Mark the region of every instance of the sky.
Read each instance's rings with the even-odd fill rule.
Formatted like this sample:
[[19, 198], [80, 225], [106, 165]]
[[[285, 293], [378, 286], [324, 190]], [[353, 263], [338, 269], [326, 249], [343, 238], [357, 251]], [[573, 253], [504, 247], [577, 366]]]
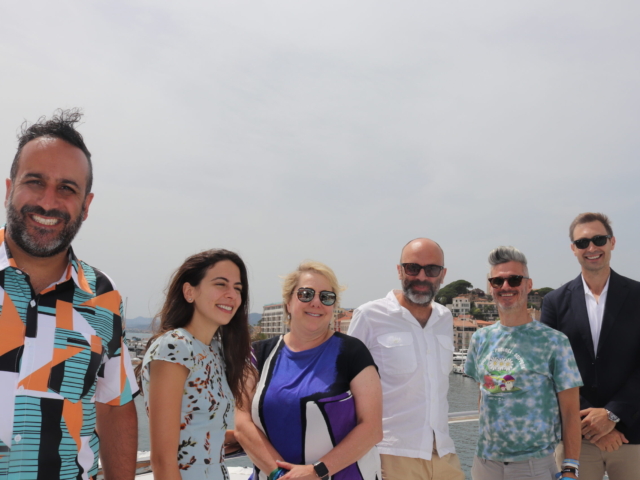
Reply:
[[452, 0], [447, 2], [355, 0], [349, 1], [108, 1], [29, 1], [0, 3], [0, 166], [8, 177], [20, 125], [62, 108], [80, 107], [85, 115], [79, 127], [94, 161], [94, 202], [73, 247], [78, 257], [111, 275], [127, 302], [127, 317], [152, 317], [160, 307], [169, 277], [190, 254], [212, 248], [227, 248], [240, 254], [248, 266], [252, 313], [281, 298], [280, 279], [307, 258], [327, 263], [347, 288], [341, 305], [353, 308], [399, 287], [396, 268], [402, 246], [413, 238], [427, 236], [442, 244], [448, 270], [445, 283], [462, 278], [485, 290], [488, 252], [499, 245], [514, 245], [527, 255], [534, 287], [558, 287], [580, 272], [569, 245], [568, 226], [578, 213], [597, 210], [610, 216], [617, 241], [611, 265], [620, 274], [639, 279], [640, 257], [634, 245], [640, 238], [640, 161], [640, 3], [633, 1], [487, 1]]

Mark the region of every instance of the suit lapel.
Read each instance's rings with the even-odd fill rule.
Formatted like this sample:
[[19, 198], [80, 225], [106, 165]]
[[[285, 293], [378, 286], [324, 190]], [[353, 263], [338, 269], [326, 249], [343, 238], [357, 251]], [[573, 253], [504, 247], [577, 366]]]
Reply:
[[606, 340], [611, 330], [621, 308], [628, 294], [628, 286], [623, 277], [611, 270], [609, 284], [603, 317], [603, 321], [598, 344], [599, 346], [598, 351]]
[[572, 281], [571, 286], [572, 295], [571, 300], [571, 307], [581, 335], [592, 358], [595, 359], [595, 351], [593, 341], [586, 304], [585, 294], [582, 276], [580, 275]]

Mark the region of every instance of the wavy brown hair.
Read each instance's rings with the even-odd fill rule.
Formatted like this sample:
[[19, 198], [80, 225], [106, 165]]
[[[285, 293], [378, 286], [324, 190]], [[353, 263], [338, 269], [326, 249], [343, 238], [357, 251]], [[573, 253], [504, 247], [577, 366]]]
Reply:
[[[183, 292], [183, 284], [188, 283], [196, 288], [205, 276], [208, 270], [220, 261], [228, 260], [234, 263], [240, 270], [242, 286], [240, 306], [228, 324], [219, 327], [215, 337], [221, 341], [225, 366], [225, 371], [228, 383], [238, 407], [242, 407], [242, 400], [245, 393], [246, 378], [254, 374], [254, 369], [250, 361], [251, 351], [250, 336], [248, 324], [249, 306], [249, 292], [247, 271], [244, 262], [236, 253], [222, 249], [213, 249], [189, 256], [173, 275], [166, 291], [166, 298], [163, 306], [158, 315], [154, 318], [153, 327], [154, 334], [147, 344], [147, 350], [155, 340], [166, 332], [179, 328], [184, 328], [190, 323], [194, 314], [194, 304], [186, 301]], [[136, 369], [136, 374], [139, 384], [141, 375], [141, 364]]]

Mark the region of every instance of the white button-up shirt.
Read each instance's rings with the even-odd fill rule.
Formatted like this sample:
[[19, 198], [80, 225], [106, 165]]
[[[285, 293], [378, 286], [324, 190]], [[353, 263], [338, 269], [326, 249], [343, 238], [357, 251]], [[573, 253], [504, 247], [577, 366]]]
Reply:
[[599, 301], [596, 301], [595, 297], [583, 277], [582, 278], [585, 294], [585, 298], [591, 333], [595, 352], [597, 353], [599, 338], [602, 326], [604, 312], [608, 290], [609, 282], [609, 277], [599, 297]]
[[362, 340], [369, 349], [378, 367], [381, 378], [383, 395], [383, 440], [378, 445], [379, 453], [431, 460], [435, 433], [437, 452], [440, 457], [456, 451], [449, 435], [447, 394], [453, 359], [453, 334], [452, 315], [448, 309], [434, 302], [432, 313], [424, 329], [409, 311], [399, 304], [393, 290], [385, 298], [367, 303], [355, 310], [348, 333]]

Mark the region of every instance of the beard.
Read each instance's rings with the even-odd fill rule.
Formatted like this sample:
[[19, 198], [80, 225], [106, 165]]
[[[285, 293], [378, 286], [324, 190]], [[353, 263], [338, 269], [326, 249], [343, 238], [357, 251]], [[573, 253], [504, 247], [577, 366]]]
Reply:
[[[494, 302], [496, 303], [498, 310], [506, 313], [519, 310], [524, 306], [526, 310], [527, 297], [521, 295], [519, 291], [514, 291], [520, 297], [514, 302], [510, 305], [505, 305], [500, 302], [500, 295], [494, 295]], [[503, 293], [512, 293], [510, 290]]]
[[[76, 219], [72, 221], [68, 213], [53, 209], [46, 211], [41, 207], [33, 205], [25, 205], [17, 212], [10, 196], [7, 208], [7, 232], [10, 237], [23, 251], [32, 256], [42, 258], [54, 256], [68, 249], [72, 241], [78, 232], [83, 222], [85, 208], [83, 204], [82, 210]], [[47, 229], [34, 227], [35, 233], [28, 232], [26, 220], [28, 214], [34, 214], [62, 219], [65, 223], [63, 230], [55, 236]]]
[[[436, 282], [432, 283], [428, 281], [414, 280], [409, 280], [405, 278], [402, 285], [403, 295], [408, 302], [419, 306], [425, 306], [431, 303], [440, 289], [440, 282]], [[427, 287], [427, 291], [417, 291], [413, 288], [418, 285]]]

